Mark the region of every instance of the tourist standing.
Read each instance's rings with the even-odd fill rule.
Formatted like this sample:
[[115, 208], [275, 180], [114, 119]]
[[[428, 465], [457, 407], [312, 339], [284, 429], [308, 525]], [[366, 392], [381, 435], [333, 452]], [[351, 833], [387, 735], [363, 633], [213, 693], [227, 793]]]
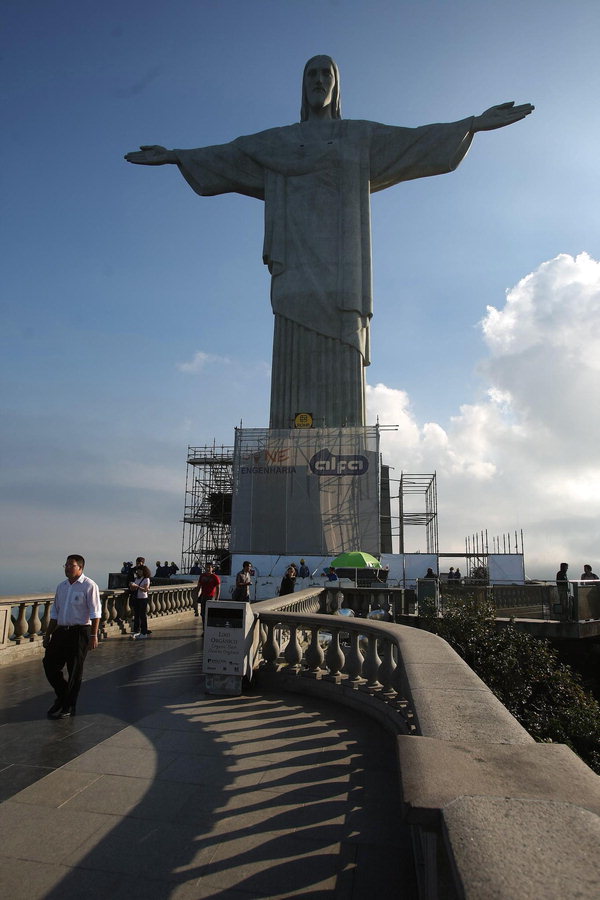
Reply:
[[300, 567], [298, 571], [298, 577], [303, 578], [310, 577], [310, 569], [306, 564], [303, 558], [300, 561]]
[[250, 599], [250, 588], [252, 584], [251, 575], [251, 561], [244, 561], [242, 570], [237, 573], [236, 578], [236, 584], [232, 599], [236, 601], [244, 601], [248, 602]]
[[[57, 587], [51, 611], [51, 618], [42, 642], [46, 650], [43, 662], [45, 674], [56, 694], [56, 700], [48, 711], [48, 717], [55, 719], [70, 717], [76, 715], [76, 705], [81, 685], [85, 659], [88, 651], [98, 647], [98, 631], [101, 614], [101, 604], [97, 584], [82, 573], [86, 562], [82, 556], [74, 554], [68, 556], [64, 568], [67, 577]], [[63, 676], [63, 669], [66, 665], [68, 680]]]
[[280, 587], [279, 594], [281, 596], [293, 593], [295, 589], [296, 577], [295, 569], [290, 565], [282, 579]]
[[219, 577], [214, 573], [214, 565], [211, 563], [206, 563], [205, 570], [199, 577], [197, 585], [202, 617], [203, 625], [206, 626], [206, 604], [208, 600], [218, 601], [220, 596], [220, 588], [221, 582]]
[[131, 594], [131, 601], [133, 608], [134, 618], [132, 639], [146, 639], [150, 633], [148, 629], [147, 618], [148, 592], [150, 585], [151, 573], [148, 567], [144, 565], [139, 565], [135, 571], [135, 578], [130, 582], [129, 587]]
[[560, 566], [559, 570], [556, 574], [556, 581], [558, 592], [558, 598], [561, 606], [562, 614], [568, 618], [570, 618], [570, 600], [568, 574], [568, 564], [563, 562]]

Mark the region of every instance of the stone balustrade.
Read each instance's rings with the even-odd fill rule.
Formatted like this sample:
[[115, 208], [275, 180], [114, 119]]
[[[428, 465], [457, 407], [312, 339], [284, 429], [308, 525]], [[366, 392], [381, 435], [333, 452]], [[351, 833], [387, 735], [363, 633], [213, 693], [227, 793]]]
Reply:
[[[0, 599], [0, 662], [11, 662], [33, 652], [40, 652], [43, 637], [48, 627], [53, 599], [53, 595], [40, 595], [7, 597]], [[148, 619], [157, 620], [161, 617], [193, 612], [194, 604], [192, 592], [194, 584], [186, 584], [152, 587], [149, 592]], [[101, 640], [127, 632], [127, 622], [133, 616], [129, 603], [129, 592], [120, 589], [100, 591], [102, 607], [99, 634]]]
[[567, 897], [594, 898], [600, 895], [600, 870], [597, 859], [600, 842], [600, 780], [567, 746], [556, 744], [537, 744], [465, 662], [440, 637], [410, 626], [323, 614], [327, 606], [326, 592], [305, 592], [252, 605], [259, 618], [262, 661], [257, 672], [260, 687], [315, 694], [359, 708], [380, 721], [396, 738], [403, 813], [411, 826], [421, 898], [460, 897], [476, 900], [563, 900]]

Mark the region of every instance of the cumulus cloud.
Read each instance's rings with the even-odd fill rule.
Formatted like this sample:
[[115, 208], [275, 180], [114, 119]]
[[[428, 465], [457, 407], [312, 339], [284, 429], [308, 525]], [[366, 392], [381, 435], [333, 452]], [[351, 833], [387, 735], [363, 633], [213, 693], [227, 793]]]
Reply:
[[368, 389], [369, 421], [378, 414], [381, 421], [399, 423], [399, 431], [382, 435], [384, 459], [399, 472], [438, 472], [440, 549], [461, 551], [465, 535], [488, 528], [493, 534], [524, 529], [528, 574], [552, 577], [562, 559], [571, 559], [574, 568], [600, 560], [600, 527], [598, 523], [598, 502], [600, 498], [600, 464], [597, 448], [600, 437], [600, 421], [596, 412], [600, 383], [600, 263], [584, 252], [575, 257], [563, 253], [538, 267], [507, 292], [504, 307], [489, 306], [480, 327], [488, 355], [480, 361], [479, 370], [487, 382], [487, 390], [478, 402], [461, 406], [446, 429], [436, 423], [417, 423], [405, 393], [380, 385]]
[[195, 374], [202, 371], [207, 364], [216, 364], [225, 365], [230, 364], [231, 360], [229, 358], [201, 351], [197, 351], [191, 361], [179, 363], [176, 367], [182, 372]]

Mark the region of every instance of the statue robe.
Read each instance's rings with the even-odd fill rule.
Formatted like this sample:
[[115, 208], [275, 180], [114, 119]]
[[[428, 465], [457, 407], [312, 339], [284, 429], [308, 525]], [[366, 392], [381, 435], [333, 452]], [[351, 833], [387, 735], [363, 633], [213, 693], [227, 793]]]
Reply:
[[271, 274], [271, 301], [275, 317], [270, 428], [290, 428], [297, 412], [311, 413], [316, 427], [365, 425], [365, 367], [370, 363], [369, 324], [372, 314], [370, 193], [404, 181], [453, 171], [471, 146], [471, 117], [458, 122], [407, 128], [353, 120], [313, 120], [241, 137], [227, 144], [191, 150], [176, 150], [179, 168], [193, 190], [204, 197], [233, 191], [265, 201], [265, 228], [263, 258]]

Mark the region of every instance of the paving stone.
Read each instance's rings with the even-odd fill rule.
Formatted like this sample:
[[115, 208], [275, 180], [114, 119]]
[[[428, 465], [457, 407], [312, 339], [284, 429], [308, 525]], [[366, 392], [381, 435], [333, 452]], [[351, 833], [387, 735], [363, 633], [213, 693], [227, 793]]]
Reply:
[[159, 754], [155, 749], [127, 748], [116, 746], [104, 742], [99, 745], [87, 751], [65, 765], [64, 769], [118, 775], [136, 775], [142, 778], [152, 777], [170, 766], [174, 758], [174, 754]]
[[[184, 881], [181, 875], [185, 872], [185, 880], [200, 876], [203, 868], [211, 859], [215, 851], [214, 841], [188, 826], [129, 818], [112, 817], [113, 823], [80, 844], [74, 851], [66, 853], [61, 861], [67, 865], [91, 871], [116, 872], [169, 881]], [[97, 814], [79, 812], [79, 815], [92, 816]]]
[[[115, 746], [133, 749], [137, 748], [146, 749], [150, 746], [155, 747], [159, 750], [159, 740], [164, 734], [163, 730], [130, 725], [121, 729], [106, 740], [110, 745]], [[165, 747], [160, 749], [169, 749]]]
[[258, 771], [244, 760], [234, 760], [219, 756], [190, 754], [183, 754], [176, 755], [171, 754], [172, 761], [161, 770], [157, 777], [167, 781], [184, 782], [190, 784], [216, 784], [220, 785], [235, 784], [237, 789], [257, 785], [263, 776], [263, 771]]
[[[181, 808], [189, 801], [189, 790], [188, 785], [137, 777], [103, 775], [95, 776], [95, 780], [70, 798], [66, 804], [69, 809], [86, 810], [114, 815], [163, 821], [169, 821], [177, 817]], [[75, 776], [84, 774], [70, 772]]]
[[114, 817], [84, 812], [68, 811], [64, 808], [54, 809], [19, 803], [11, 800], [0, 804], [0, 847], [4, 856], [11, 857], [22, 860], [36, 860], [42, 862], [62, 862], [66, 856], [73, 853], [86, 840], [104, 827], [112, 827], [116, 821]]
[[88, 878], [84, 888], [78, 872], [68, 867], [54, 863], [41, 862], [29, 859], [26, 863], [15, 865], [10, 863], [9, 859], [0, 855], [0, 861], [2, 865], [2, 885], [3, 895], [8, 898], [27, 898], [27, 900], [49, 900], [49, 898], [60, 898], [60, 900], [81, 900], [83, 895], [88, 900], [104, 900], [108, 897], [115, 900], [115, 892], [119, 886], [119, 878], [113, 873], [96, 873], [93, 879]]
[[225, 888], [247, 889], [260, 893], [263, 897], [314, 896], [313, 891], [326, 891], [333, 897], [339, 873], [348, 866], [355, 867], [355, 851], [335, 842], [320, 845], [313, 842], [299, 840], [289, 835], [280, 835], [261, 832], [251, 834], [218, 844], [210, 861], [204, 868], [202, 875], [204, 880]]
[[0, 802], [5, 801], [24, 788], [31, 784], [53, 771], [49, 768], [36, 766], [8, 764], [4, 766], [0, 772]]
[[89, 773], [70, 771], [59, 769], [52, 772], [12, 797], [12, 801], [37, 806], [57, 808], [71, 800], [92, 784], [99, 780], [100, 776], [94, 773]]

